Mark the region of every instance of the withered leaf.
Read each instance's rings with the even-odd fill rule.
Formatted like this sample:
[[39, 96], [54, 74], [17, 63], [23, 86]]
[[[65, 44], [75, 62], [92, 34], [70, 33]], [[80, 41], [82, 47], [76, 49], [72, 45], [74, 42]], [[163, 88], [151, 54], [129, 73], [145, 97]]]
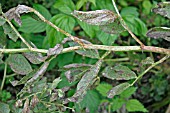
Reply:
[[157, 39], [158, 38], [162, 38], [168, 41], [170, 41], [170, 28], [164, 27], [155, 27], [153, 28], [152, 28], [148, 31], [146, 35], [151, 38], [153, 38]]
[[170, 2], [161, 2], [159, 3], [158, 3], [157, 7], [152, 9], [153, 12], [157, 14], [159, 14], [170, 19]]
[[29, 103], [29, 99], [27, 98], [24, 104], [24, 107], [22, 111], [24, 113], [30, 113]]
[[102, 75], [107, 78], [114, 80], [126, 80], [133, 79], [137, 77], [136, 74], [127, 67], [125, 66], [120, 65], [116, 66], [113, 67], [109, 66], [108, 66], [103, 70]]
[[53, 55], [57, 55], [61, 53], [63, 49], [63, 45], [61, 44], [57, 44], [54, 48], [50, 48], [47, 53], [48, 56]]
[[37, 97], [35, 94], [31, 100], [30, 104], [31, 108], [34, 108], [37, 104], [39, 101], [38, 97]]
[[107, 96], [108, 98], [112, 98], [116, 95], [119, 95], [120, 94], [129, 87], [130, 87], [130, 84], [128, 83], [124, 83], [120, 84], [114, 87], [109, 91]]
[[116, 14], [109, 10], [104, 9], [104, 10], [88, 11], [89, 12], [78, 11], [74, 10], [74, 12], [72, 14], [77, 18], [80, 20], [93, 25], [106, 25], [110, 23], [114, 22], [114, 20], [118, 17], [117, 14]]
[[13, 18], [21, 27], [22, 22], [20, 16], [20, 14], [31, 12], [32, 12], [31, 8], [27, 6], [23, 5], [19, 5], [16, 7], [12, 8], [5, 13], [6, 18], [11, 21]]

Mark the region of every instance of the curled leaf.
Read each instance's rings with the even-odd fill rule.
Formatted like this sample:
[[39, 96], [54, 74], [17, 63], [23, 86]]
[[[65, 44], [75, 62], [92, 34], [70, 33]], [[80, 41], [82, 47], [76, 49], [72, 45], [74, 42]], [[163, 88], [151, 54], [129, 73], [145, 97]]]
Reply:
[[[76, 50], [75, 52], [83, 56], [89, 57], [92, 58], [100, 58], [98, 51], [98, 50], [89, 49], [85, 50], [83, 49], [81, 50]], [[81, 42], [85, 44], [90, 44], [92, 43], [86, 40], [80, 39]], [[69, 45], [72, 46], [78, 46], [79, 44], [75, 42], [70, 42]]]
[[123, 66], [119, 65], [114, 67], [108, 66], [103, 70], [102, 75], [107, 78], [114, 80], [114, 79], [119, 80], [126, 80], [133, 79], [137, 77], [136, 74], [127, 67], [125, 66]]
[[25, 57], [20, 54], [12, 54], [14, 55], [10, 55], [7, 60], [7, 64], [9, 64], [12, 70], [17, 73], [23, 75], [25, 75], [31, 72], [32, 70], [32, 68], [28, 61], [27, 61]]
[[47, 53], [48, 56], [53, 55], [57, 55], [61, 53], [63, 49], [63, 45], [59, 44], [57, 44], [54, 48], [50, 48]]
[[110, 23], [114, 22], [114, 21], [117, 17], [118, 16], [111, 11], [109, 10], [104, 9], [106, 10], [87, 11], [89, 12], [78, 11], [74, 10], [74, 12], [72, 14], [77, 18], [80, 20], [85, 22], [89, 24], [96, 25], [106, 25]]
[[120, 84], [114, 87], [108, 92], [108, 96], [106, 97], [111, 98], [112, 98], [116, 95], [119, 95], [120, 94], [129, 87], [130, 87], [130, 84], [128, 83], [123, 83], [121, 84]]
[[27, 6], [23, 5], [19, 5], [16, 7], [12, 8], [5, 13], [6, 18], [10, 20], [10, 22], [13, 18], [21, 27], [22, 22], [20, 16], [20, 14], [31, 12], [32, 12], [31, 8]]
[[159, 14], [170, 19], [170, 2], [161, 2], [159, 3], [158, 3], [157, 7], [152, 9], [153, 12], [157, 14]]
[[151, 38], [156, 38], [154, 39], [161, 38], [162, 38], [168, 41], [170, 41], [170, 28], [164, 27], [155, 27], [151, 29], [147, 32], [147, 34], [146, 35]]

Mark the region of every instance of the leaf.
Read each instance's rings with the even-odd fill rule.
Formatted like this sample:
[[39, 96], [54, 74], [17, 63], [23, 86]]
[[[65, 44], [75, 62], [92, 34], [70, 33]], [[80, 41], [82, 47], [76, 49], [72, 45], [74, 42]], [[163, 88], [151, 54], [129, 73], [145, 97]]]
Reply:
[[170, 2], [161, 2], [157, 4], [157, 7], [152, 9], [153, 12], [157, 14], [161, 14], [159, 15], [166, 17], [170, 19]]
[[0, 113], [10, 113], [10, 110], [9, 105], [4, 103], [0, 102]]
[[20, 14], [31, 12], [32, 12], [31, 8], [27, 7], [29, 6], [22, 5], [18, 5], [17, 7], [12, 8], [5, 13], [6, 18], [11, 21], [13, 18], [17, 24], [18, 23], [21, 27], [22, 22], [20, 16]]
[[63, 45], [59, 44], [55, 44], [57, 45], [53, 48], [50, 48], [47, 53], [48, 56], [53, 55], [57, 55], [61, 53], [63, 49]]
[[147, 59], [142, 60], [141, 64], [142, 62], [142, 65], [153, 64], [154, 62], [154, 60], [150, 57], [145, 58]]
[[89, 87], [93, 85], [94, 81], [95, 77], [96, 78], [101, 66], [102, 62], [100, 59], [96, 64], [97, 65], [92, 66], [90, 70], [84, 74], [84, 75], [79, 82], [77, 86], [77, 90], [75, 94], [71, 97], [67, 99], [68, 101], [75, 102], [80, 102], [86, 94], [87, 91]]
[[[93, 5], [92, 6], [92, 10], [104, 9], [108, 9], [114, 11], [115, 11], [115, 10], [112, 4], [112, 1], [108, 0], [97, 0], [96, 5], [97, 6]], [[92, 1], [93, 0], [91, 0], [91, 1]]]
[[90, 111], [90, 113], [95, 113], [98, 108], [98, 107], [100, 103], [100, 99], [98, 94], [94, 91], [88, 91], [84, 98], [83, 99], [79, 104], [80, 104], [81, 108], [88, 108]]
[[114, 80], [114, 79], [119, 80], [128, 80], [133, 79], [137, 77], [136, 74], [127, 67], [126, 66], [118, 65], [119, 66], [112, 67], [108, 66], [103, 70], [102, 75], [107, 78]]
[[9, 64], [12, 70], [17, 73], [23, 75], [25, 75], [31, 72], [32, 71], [32, 67], [31, 66], [24, 56], [20, 54], [13, 54], [9, 56], [7, 60], [7, 64]]
[[[7, 40], [6, 36], [2, 27], [0, 27], [0, 37], [1, 35], [0, 42], [0, 48], [4, 48], [7, 44]], [[1, 53], [0, 55], [1, 57]]]
[[[76, 50], [75, 52], [83, 56], [89, 57], [92, 58], [100, 58], [98, 51], [98, 50], [89, 49], [85, 50], [81, 49], [83, 50]], [[81, 39], [79, 40], [85, 44], [90, 44], [92, 43], [88, 41], [83, 39]], [[72, 46], [78, 46], [79, 44], [75, 42], [70, 42], [69, 45]]]
[[144, 112], [148, 112], [146, 108], [143, 108], [145, 107], [141, 104], [143, 103], [141, 103], [137, 100], [136, 99], [133, 99], [129, 100], [126, 104], [126, 108], [128, 111], [129, 112], [135, 112], [139, 111]]
[[58, 78], [54, 79], [51, 87], [51, 90], [55, 89], [58, 85], [59, 82], [63, 80], [62, 79], [61, 80], [59, 76]]
[[10, 39], [12, 39], [15, 43], [17, 41], [18, 37], [14, 30], [9, 26], [10, 25], [6, 23], [2, 26], [4, 30], [4, 33], [8, 35]]
[[71, 64], [64, 66], [65, 71], [66, 69], [65, 75], [69, 82], [73, 82], [81, 78], [84, 73], [87, 72], [92, 65], [86, 64]]
[[88, 11], [89, 12], [78, 11], [74, 10], [74, 12], [72, 14], [81, 21], [83, 21], [89, 24], [94, 25], [107, 25], [114, 22], [117, 17], [118, 16], [111, 11], [109, 10], [104, 10]]
[[54, 3], [54, 8], [58, 9], [59, 10], [64, 13], [68, 14], [72, 14], [71, 13], [75, 8], [75, 6], [72, 0], [57, 0], [55, 4]]
[[42, 5], [38, 4], [33, 4], [33, 8], [39, 12], [41, 14], [48, 20], [52, 19], [51, 18], [51, 15], [47, 8]]
[[0, 14], [2, 14], [2, 10], [1, 3], [0, 4]]
[[135, 7], [129, 6], [130, 7], [126, 7], [121, 10], [121, 16], [132, 15], [136, 17], [140, 16], [139, 15], [138, 11], [136, 10], [139, 10]]
[[39, 33], [44, 32], [46, 27], [46, 23], [42, 22], [43, 21], [38, 21], [32, 18], [33, 17], [23, 16], [22, 21], [23, 24], [22, 25], [19, 29], [19, 31], [21, 31], [25, 33]]
[[29, 99], [27, 98], [24, 104], [24, 106], [22, 112], [25, 113], [30, 113], [29, 103]]
[[113, 87], [109, 84], [105, 83], [103, 83], [99, 84], [96, 88], [98, 92], [99, 91], [100, 94], [105, 97], [107, 96], [107, 92]]
[[[63, 14], [58, 14], [54, 16], [50, 19], [50, 21], [60, 28], [69, 33], [71, 33], [72, 32], [76, 21], [75, 20], [73, 17]], [[47, 36], [45, 40], [47, 41], [48, 44], [49, 42], [50, 47], [54, 47], [54, 46], [62, 41], [66, 36], [61, 33], [55, 29], [48, 25], [47, 24], [46, 30]]]
[[120, 96], [122, 98], [128, 98], [133, 94], [134, 94], [137, 89], [136, 87], [130, 87], [128, 88], [121, 93]]
[[103, 32], [99, 31], [97, 34], [97, 38], [102, 42], [102, 44], [106, 45], [110, 45], [114, 44], [115, 40], [119, 37], [116, 35], [110, 34]]
[[115, 21], [109, 24], [105, 25], [103, 25], [99, 26], [101, 30], [107, 33], [112, 34], [119, 34], [124, 31], [125, 31], [124, 27], [122, 26], [118, 19], [115, 20]]
[[126, 82], [127, 83], [123, 83], [118, 85], [114, 87], [109, 91], [107, 96], [108, 98], [112, 98], [116, 95], [119, 95], [120, 94], [129, 87], [130, 87], [130, 84]]
[[170, 28], [164, 27], [156, 27], [152, 28], [148, 31], [146, 35], [151, 38], [156, 38], [154, 39], [162, 38], [168, 41], [170, 41]]
[[125, 104], [126, 100], [122, 98], [115, 97], [115, 99], [114, 97], [111, 103], [113, 104], [111, 104], [112, 106], [111, 107], [113, 111], [115, 111], [119, 109]]
[[79, 0], [76, 5], [76, 10], [78, 10], [85, 4], [87, 0]]
[[0, 18], [0, 26], [4, 25], [6, 21], [1, 15]]

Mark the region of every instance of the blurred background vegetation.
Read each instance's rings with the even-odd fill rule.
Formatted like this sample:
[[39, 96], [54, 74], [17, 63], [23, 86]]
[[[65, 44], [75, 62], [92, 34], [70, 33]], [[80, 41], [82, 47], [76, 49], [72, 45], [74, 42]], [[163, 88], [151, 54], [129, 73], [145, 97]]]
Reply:
[[[96, 26], [88, 25], [75, 19], [70, 13], [74, 10], [88, 11], [92, 10], [103, 9], [108, 9], [114, 11], [114, 8], [112, 4], [111, 0], [1, 0], [0, 3], [1, 3], [3, 12], [5, 12], [11, 8], [16, 6], [19, 4], [24, 4], [34, 8], [40, 12], [47, 19], [53, 22], [59, 27], [72, 34], [80, 38], [88, 40], [95, 44], [111, 45], [116, 46], [116, 45], [123, 46], [134, 45], [138, 45], [131, 37], [128, 32], [124, 32], [119, 35], [111, 35], [103, 32]], [[87, 107], [90, 109], [90, 112], [94, 112], [97, 110], [103, 112], [106, 110], [111, 109], [111, 111], [119, 111], [123, 109], [121, 105], [116, 106], [113, 104], [124, 103], [124, 98], [128, 99], [131, 98], [139, 100], [145, 107], [150, 113], [164, 113], [168, 107], [170, 100], [170, 60], [169, 60], [155, 67], [140, 80], [135, 86], [137, 88], [131, 89], [135, 93], [131, 96], [127, 97], [121, 96], [116, 97], [113, 99], [107, 99], [105, 94], [111, 86], [115, 84], [115, 81], [108, 80], [105, 78], [101, 78], [99, 86], [90, 92], [82, 102], [82, 108]], [[163, 26], [170, 27], [170, 21], [163, 17], [155, 14], [150, 11], [158, 2], [167, 1], [165, 0], [117, 0], [116, 2], [119, 10], [123, 18], [130, 28], [135, 35], [145, 44], [159, 47], [168, 48], [170, 44], [170, 42], [159, 39], [149, 39], [146, 35], [147, 30], [153, 27]], [[60, 43], [65, 36], [43, 23], [39, 21], [35, 15], [31, 14], [24, 14], [22, 17], [22, 26], [20, 27], [14, 22], [13, 22], [24, 38], [30, 40], [39, 48], [45, 48], [54, 47], [55, 43]], [[112, 66], [120, 63], [127, 66], [138, 74], [144, 71], [147, 67], [147, 65], [143, 65], [142, 61], [148, 57], [153, 58], [155, 62], [164, 55], [153, 53], [129, 52], [112, 52], [107, 58], [104, 65], [108, 65]], [[67, 64], [74, 63], [84, 63], [93, 64], [98, 60], [92, 59], [75, 54], [75, 52], [71, 52], [64, 54], [60, 55], [52, 61], [48, 69], [48, 70], [44, 76], [48, 77], [48, 81], [53, 81], [54, 78], [61, 76], [62, 80], [59, 84], [59, 88], [70, 85], [65, 77], [63, 72], [57, 71], [62, 67]], [[0, 92], [0, 101], [6, 102], [10, 100], [15, 99], [17, 93], [22, 86], [14, 87], [11, 85], [10, 81], [21, 78], [21, 76], [16, 75], [12, 75], [6, 80], [4, 89]], [[20, 41], [14, 42], [10, 40], [6, 39], [7, 44], [7, 48], [20, 48]], [[74, 88], [72, 90], [68, 91], [67, 95], [70, 96], [75, 92]], [[2, 28], [0, 26], [0, 37], [4, 37]], [[4, 66], [2, 65], [0, 68], [1, 75], [3, 75]], [[125, 61], [117, 62], [118, 58], [125, 58]], [[7, 74], [9, 75], [13, 74], [9, 67]], [[74, 103], [70, 103], [68, 106], [72, 107]], [[38, 65], [33, 65], [33, 67], [38, 68]], [[0, 76], [0, 84], [3, 76]], [[90, 97], [94, 97], [92, 102]], [[115, 59], [115, 61], [109, 60], [110, 59]], [[74, 87], [74, 84], [70, 84]]]

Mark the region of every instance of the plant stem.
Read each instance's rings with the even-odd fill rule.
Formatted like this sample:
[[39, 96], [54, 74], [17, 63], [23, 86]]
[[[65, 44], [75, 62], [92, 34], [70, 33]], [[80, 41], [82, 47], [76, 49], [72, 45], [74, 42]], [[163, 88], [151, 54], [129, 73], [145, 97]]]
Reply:
[[118, 58], [114, 59], [104, 59], [105, 62], [117, 62], [124, 61], [128, 61], [130, 59], [128, 58]]
[[3, 90], [4, 85], [6, 77], [7, 67], [7, 63], [5, 63], [4, 72], [3, 79], [1, 85], [1, 90]]
[[[83, 48], [82, 46], [77, 46], [65, 48], [63, 50], [61, 53], [65, 53], [77, 50], [84, 49], [82, 48], [87, 49], [103, 50], [109, 51], [122, 52], [132, 51], [136, 51], [141, 52], [141, 51], [146, 52], [152, 52], [164, 54], [170, 55], [170, 49], [160, 48], [161, 47], [148, 46], [144, 46], [144, 48], [142, 48], [142, 50], [140, 46], [111, 46], [101, 45], [85, 44]], [[45, 53], [45, 54], [49, 51], [45, 49], [41, 49], [33, 48], [30, 50], [29, 48], [13, 49], [1, 49], [0, 47], [0, 53], [17, 53], [32, 52]]]
[[29, 49], [33, 49], [32, 48], [29, 44], [20, 34], [13, 25], [6, 17], [4, 14], [5, 13], [2, 13], [6, 20], [10, 26], [14, 31], [17, 35], [22, 41]]
[[170, 55], [167, 55], [161, 59], [150, 66], [136, 78], [131, 85], [132, 86], [145, 74], [151, 69], [157, 65], [163, 62], [170, 57]]
[[134, 38], [140, 45], [142, 49], [145, 45], [133, 34], [133, 33], [129, 28], [121, 16], [116, 5], [114, 0], [112, 0], [112, 2], [117, 14], [118, 14], [118, 16], [120, 19], [122, 26], [129, 32], [133, 39]]

